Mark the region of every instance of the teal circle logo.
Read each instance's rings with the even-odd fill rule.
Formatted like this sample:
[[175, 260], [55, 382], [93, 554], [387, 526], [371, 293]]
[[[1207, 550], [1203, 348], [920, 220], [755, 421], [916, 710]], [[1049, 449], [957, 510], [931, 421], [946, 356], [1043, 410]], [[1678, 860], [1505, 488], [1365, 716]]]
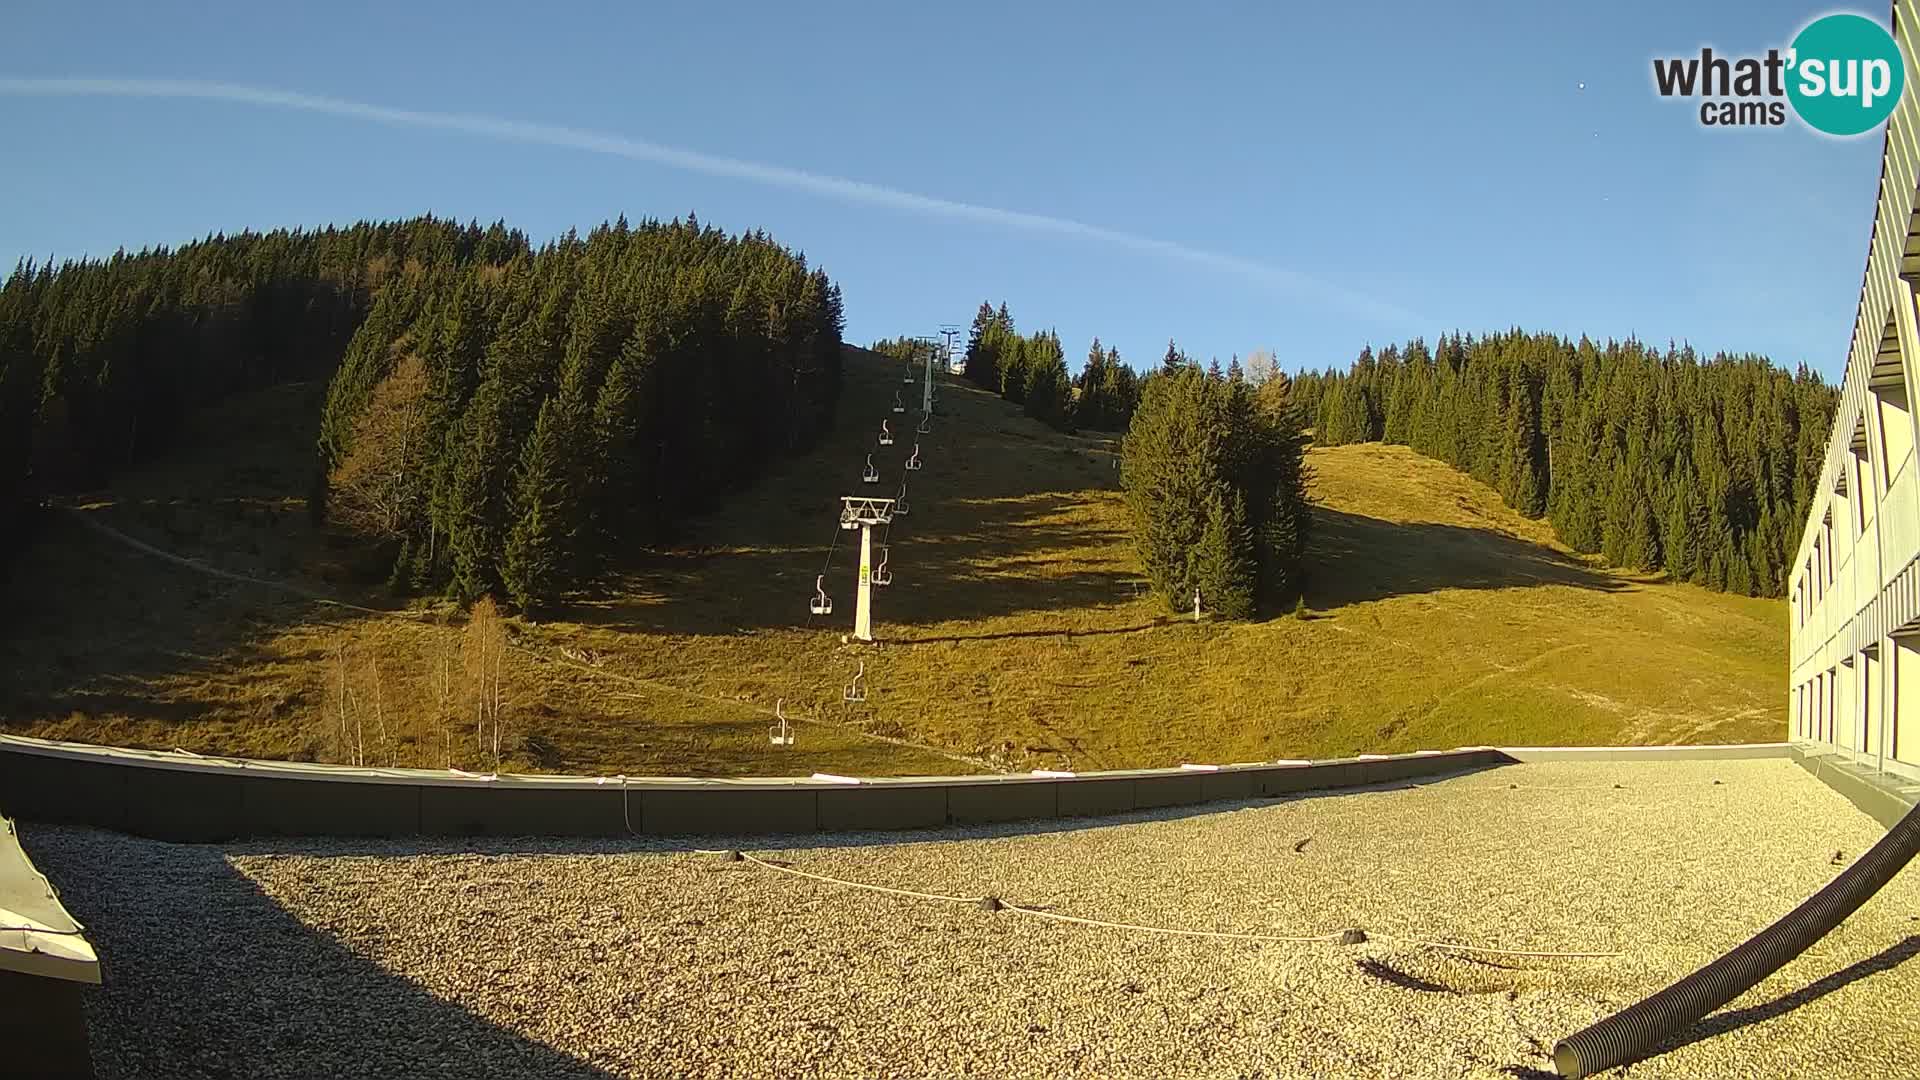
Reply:
[[1811, 22], [1794, 39], [1788, 57], [1788, 96], [1796, 113], [1810, 126], [1831, 136], [1855, 136], [1876, 128], [1886, 120], [1900, 100], [1905, 85], [1906, 65], [1898, 44], [1887, 30], [1869, 18], [1855, 14], [1832, 14]]

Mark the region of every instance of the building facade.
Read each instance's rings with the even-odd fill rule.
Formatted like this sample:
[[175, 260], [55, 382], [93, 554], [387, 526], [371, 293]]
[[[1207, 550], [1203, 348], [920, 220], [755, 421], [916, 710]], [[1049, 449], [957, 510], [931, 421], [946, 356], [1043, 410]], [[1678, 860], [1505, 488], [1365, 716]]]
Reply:
[[[1789, 737], [1814, 749], [1830, 751], [1858, 768], [1920, 781], [1920, 479], [1914, 451], [1920, 436], [1914, 403], [1920, 383], [1920, 319], [1916, 315], [1916, 286], [1920, 284], [1920, 220], [1915, 214], [1920, 185], [1920, 89], [1910, 85], [1887, 124], [1878, 200], [1852, 343], [1821, 474], [1789, 583], [1790, 631]], [[1891, 27], [1913, 73], [1920, 0], [1896, 0]]]

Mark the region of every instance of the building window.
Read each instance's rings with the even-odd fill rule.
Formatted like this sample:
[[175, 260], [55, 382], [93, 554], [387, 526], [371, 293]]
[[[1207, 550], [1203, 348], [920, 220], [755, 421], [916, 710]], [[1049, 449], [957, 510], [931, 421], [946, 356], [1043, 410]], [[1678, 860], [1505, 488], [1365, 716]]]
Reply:
[[1913, 455], [1913, 433], [1907, 389], [1902, 378], [1874, 388], [1880, 427], [1882, 458], [1884, 465], [1884, 484], [1888, 489]]
[[1868, 454], [1864, 446], [1848, 455], [1851, 474], [1850, 485], [1855, 490], [1853, 522], [1854, 526], [1853, 537], [1863, 535], [1872, 520], [1875, 500], [1874, 480]]
[[1830, 514], [1823, 520], [1824, 558], [1824, 567], [1825, 585], [1830, 587], [1834, 580], [1834, 569], [1832, 535], [1832, 519]]

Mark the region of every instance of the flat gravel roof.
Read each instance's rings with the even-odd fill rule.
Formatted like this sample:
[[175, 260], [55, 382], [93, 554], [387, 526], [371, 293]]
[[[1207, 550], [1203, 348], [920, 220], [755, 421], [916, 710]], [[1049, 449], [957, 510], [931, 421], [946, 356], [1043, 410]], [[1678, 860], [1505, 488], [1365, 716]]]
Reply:
[[[734, 1076], [817, 1075], [1506, 1077], [1544, 1075], [1553, 1041], [1688, 974], [1787, 912], [1883, 835], [1872, 820], [1788, 760], [1520, 764], [1421, 783], [1039, 826], [744, 842], [750, 855], [811, 873], [936, 894], [977, 896], [1088, 919], [1230, 933], [1314, 936], [1361, 927], [1370, 941], [1286, 943], [1176, 936], [1053, 921], [1015, 911], [865, 892], [655, 841], [299, 841], [180, 846], [87, 829], [24, 825], [25, 844], [99, 947], [106, 984], [88, 995], [98, 1076]], [[1661, 1054], [1632, 1068], [1633, 1077], [1920, 1075], [1920, 868], [1909, 868], [1835, 933]], [[1618, 952], [1603, 958], [1447, 952], [1408, 939], [1540, 952]]]

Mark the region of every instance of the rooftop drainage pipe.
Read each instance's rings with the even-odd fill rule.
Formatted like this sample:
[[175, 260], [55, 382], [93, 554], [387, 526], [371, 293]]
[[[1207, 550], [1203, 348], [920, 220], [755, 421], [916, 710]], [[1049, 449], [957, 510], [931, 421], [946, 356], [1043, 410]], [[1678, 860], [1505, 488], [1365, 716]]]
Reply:
[[1802, 953], [1860, 907], [1920, 853], [1920, 806], [1916, 806], [1850, 867], [1781, 919], [1723, 956], [1645, 1000], [1559, 1041], [1554, 1048], [1554, 1065], [1563, 1078], [1579, 1078], [1646, 1056], [1663, 1042], [1740, 995]]

